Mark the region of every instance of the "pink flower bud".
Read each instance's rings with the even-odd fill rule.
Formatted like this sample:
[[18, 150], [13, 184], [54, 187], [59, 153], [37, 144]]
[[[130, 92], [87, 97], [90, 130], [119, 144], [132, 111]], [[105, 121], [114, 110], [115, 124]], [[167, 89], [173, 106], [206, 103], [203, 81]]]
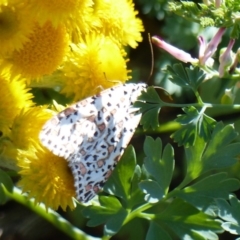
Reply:
[[207, 59], [208, 59], [215, 53], [220, 42], [223, 34], [224, 34], [225, 30], [225, 28], [220, 28], [216, 34], [208, 44], [205, 50], [204, 55], [201, 60], [200, 62], [203, 66], [206, 63]]
[[221, 2], [223, 1], [220, 0], [215, 0], [215, 7], [218, 8], [221, 6]]
[[193, 63], [197, 63], [198, 61], [198, 60], [191, 57], [191, 55], [182, 50], [175, 47], [169, 44], [162, 40], [158, 37], [154, 36], [153, 38], [152, 36], [152, 42], [159, 47], [163, 49], [169, 53], [177, 59], [181, 61], [186, 63], [188, 62]]
[[234, 38], [233, 40], [232, 38], [229, 42], [227, 49], [220, 55], [219, 60], [220, 63], [219, 68], [219, 76], [222, 77], [224, 76], [225, 71], [232, 63], [233, 62], [232, 55], [231, 51], [233, 46], [235, 42]]

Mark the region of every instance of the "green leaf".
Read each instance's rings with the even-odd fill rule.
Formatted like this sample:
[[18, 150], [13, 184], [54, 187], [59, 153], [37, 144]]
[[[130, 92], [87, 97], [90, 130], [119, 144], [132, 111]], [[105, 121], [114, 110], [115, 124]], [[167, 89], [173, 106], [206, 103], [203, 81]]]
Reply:
[[[157, 185], [155, 183], [155, 188], [158, 185], [164, 195], [167, 194], [169, 186], [171, 181], [174, 168], [174, 152], [172, 147], [169, 143], [162, 151], [162, 143], [160, 138], [154, 139], [150, 137], [146, 137], [144, 144], [144, 152], [146, 156], [144, 160], [144, 166], [147, 171], [154, 179], [157, 183]], [[149, 191], [147, 192], [153, 192], [151, 191], [153, 190]], [[150, 185], [154, 186], [152, 184], [152, 183]]]
[[195, 92], [196, 92], [201, 83], [204, 81], [206, 75], [203, 70], [202, 71], [199, 67], [191, 68], [186, 68], [184, 69], [183, 65], [179, 63], [178, 63], [171, 66], [167, 66], [167, 71], [170, 75], [169, 78], [173, 83], [182, 87], [187, 87], [191, 89]]
[[139, 108], [143, 115], [141, 119], [140, 124], [143, 125], [143, 129], [145, 130], [150, 128], [154, 129], [158, 128], [159, 124], [158, 119], [159, 113], [161, 109], [161, 108], [164, 104], [153, 87], [149, 87], [145, 93], [144, 91], [135, 103], [134, 104], [135, 108]]
[[12, 192], [13, 191], [13, 187], [14, 187], [13, 183], [11, 179], [7, 173], [0, 169], [0, 202], [1, 204], [5, 203], [6, 199], [6, 197], [3, 187], [7, 189], [8, 192]]
[[163, 103], [159, 97], [159, 96], [155, 90], [154, 87], [150, 86], [151, 87], [148, 87], [146, 92], [143, 91], [139, 98], [138, 97], [138, 101], [144, 101], [142, 102], [146, 101], [146, 102], [159, 104]]
[[184, 108], [183, 111], [187, 114], [181, 115], [180, 114], [176, 120], [176, 121], [183, 125], [180, 129], [171, 135], [175, 142], [177, 142], [179, 146], [183, 145], [187, 147], [194, 145], [197, 137], [199, 136], [203, 138], [206, 142], [210, 139], [211, 135], [216, 123], [215, 120], [209, 117], [203, 113], [199, 112], [196, 108], [192, 107], [187, 107], [189, 108]]
[[[196, 209], [196, 208], [180, 199], [174, 199], [165, 209], [164, 211], [156, 215], [155, 220], [154, 218], [155, 223], [159, 224], [159, 226], [163, 226], [167, 225], [167, 227], [173, 231], [180, 239], [192, 239], [197, 240], [214, 239], [218, 240], [218, 236], [215, 234], [222, 232], [221, 224], [220, 221], [217, 221], [212, 217]], [[165, 226], [164, 229], [168, 229]]]
[[240, 143], [230, 143], [238, 136], [232, 125], [225, 126], [221, 123], [218, 123], [214, 129], [213, 133], [212, 133], [210, 141], [207, 144], [202, 138], [198, 137], [196, 138], [195, 145], [188, 148], [185, 148], [187, 164], [187, 170], [186, 175], [184, 180], [179, 187], [182, 187], [186, 185], [194, 179], [198, 178], [202, 174], [207, 172], [211, 170], [225, 168], [231, 166], [237, 162], [237, 157], [240, 153]]
[[238, 39], [240, 31], [238, 19], [239, 7], [239, 1], [233, 0], [227, 0], [229, 1], [224, 1], [216, 8], [214, 1], [209, 1], [208, 4], [198, 3], [197, 4], [191, 1], [182, 1], [179, 3], [174, 1], [169, 3], [169, 10], [191, 22], [195, 22], [200, 23], [202, 27], [206, 28], [208, 26], [214, 26], [218, 28], [224, 27], [225, 28], [232, 28], [231, 37], [233, 39]]
[[217, 198], [228, 199], [229, 193], [230, 193], [239, 189], [240, 187], [240, 181], [236, 179], [230, 178], [228, 178], [226, 173], [222, 172], [223, 173], [217, 173], [204, 178], [197, 182], [181, 190], [179, 190], [173, 195], [183, 199], [195, 206], [199, 209], [203, 211], [207, 209], [214, 201]]
[[131, 183], [135, 169], [136, 163], [136, 157], [134, 149], [132, 146], [128, 146], [120, 160], [117, 165], [113, 173], [108, 180], [104, 186], [104, 191], [108, 193], [119, 197], [127, 203], [131, 196], [130, 195], [131, 187]]
[[92, 205], [85, 208], [82, 212], [85, 217], [90, 218], [90, 219], [87, 223], [88, 226], [91, 227], [97, 226], [105, 223], [104, 230], [105, 228], [105, 235], [113, 235], [117, 233], [120, 229], [124, 221], [128, 214], [128, 212], [123, 208], [122, 208], [121, 204], [118, 199], [112, 196], [99, 196], [99, 201], [101, 205], [102, 206], [96, 206]]
[[219, 217], [223, 219], [225, 221], [222, 225], [223, 229], [224, 229], [232, 234], [239, 235], [240, 235], [240, 202], [235, 196], [231, 195], [230, 194], [229, 202], [223, 199], [217, 199], [216, 201], [218, 208], [218, 213]]
[[185, 18], [190, 20], [191, 21], [199, 21], [198, 16], [201, 12], [197, 4], [191, 1], [189, 2], [184, 3], [180, 3], [173, 1], [175, 2], [169, 2], [169, 11], [173, 12], [178, 15]]
[[161, 239], [168, 240], [172, 240], [172, 239], [166, 231], [154, 221], [151, 221], [150, 224], [149, 228], [147, 233], [146, 240]]
[[144, 202], [144, 193], [140, 190], [139, 186], [139, 182], [140, 182], [142, 176], [142, 172], [140, 167], [138, 164], [135, 168], [135, 169], [131, 183], [131, 197], [128, 203], [128, 208], [132, 208], [134, 206], [138, 204], [140, 204]]
[[210, 169], [216, 169], [223, 168], [231, 166], [237, 162], [237, 157], [240, 153], [240, 143], [231, 143], [238, 135], [238, 134], [235, 130], [233, 125], [228, 125], [224, 126], [223, 123], [218, 123], [215, 128], [212, 134], [211, 139], [208, 144], [204, 152], [203, 158], [204, 170], [204, 171], [208, 171]]
[[121, 209], [121, 210], [116, 213], [118, 214], [116, 214], [105, 224], [104, 229], [104, 235], [111, 236], [115, 235], [118, 231], [119, 232], [123, 224], [125, 219], [127, 218], [128, 214], [128, 213], [125, 209]]
[[155, 203], [162, 199], [164, 196], [164, 191], [158, 183], [154, 181], [148, 180], [144, 180], [139, 183], [139, 187], [143, 192], [145, 195], [145, 201], [149, 202], [150, 203]]

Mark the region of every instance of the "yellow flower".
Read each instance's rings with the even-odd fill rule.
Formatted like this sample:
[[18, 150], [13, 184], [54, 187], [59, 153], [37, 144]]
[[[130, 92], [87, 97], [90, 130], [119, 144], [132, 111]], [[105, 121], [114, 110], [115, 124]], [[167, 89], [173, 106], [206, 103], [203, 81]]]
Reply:
[[10, 137], [15, 146], [20, 149], [25, 150], [29, 149], [32, 146], [37, 146], [40, 144], [39, 139], [39, 133], [43, 125], [53, 114], [53, 112], [44, 108], [40, 107], [34, 107], [32, 108], [31, 108], [26, 111], [21, 111], [19, 115], [16, 116], [13, 123], [11, 132]]
[[60, 23], [61, 24], [65, 24], [67, 31], [71, 33], [76, 30], [78, 30], [83, 33], [87, 33], [91, 26], [92, 22], [92, 14], [93, 8], [92, 10], [93, 1], [91, 0], [44, 0], [38, 1], [40, 0], [32, 0], [28, 2], [29, 14], [33, 15], [38, 22], [42, 25], [47, 22], [51, 22], [54, 27], [58, 27]]
[[71, 210], [75, 208], [73, 197], [75, 196], [74, 180], [69, 168], [68, 169], [67, 161], [64, 159], [54, 155], [47, 150], [39, 149], [37, 150], [34, 149], [26, 151], [21, 151], [18, 159], [19, 161], [21, 179], [18, 185], [21, 186], [23, 192], [27, 192], [30, 199], [31, 197], [35, 198], [35, 203], [44, 203], [47, 208], [58, 209], [60, 206], [64, 211], [69, 206]]
[[38, 147], [40, 143], [39, 140], [39, 133], [41, 129], [43, 124], [52, 116], [54, 112], [49, 110], [42, 107], [34, 107], [30, 108], [24, 108], [20, 111], [18, 115], [16, 115], [10, 128], [7, 134], [0, 136], [0, 165], [8, 168], [14, 170], [19, 170], [16, 160], [18, 157], [18, 149], [29, 151], [28, 150], [33, 147]]
[[120, 82], [125, 82], [128, 78], [128, 71], [126, 67], [126, 60], [124, 60], [125, 52], [119, 48], [119, 46], [109, 38], [101, 35], [87, 35], [85, 41], [83, 41], [77, 45], [71, 45], [72, 50], [69, 55], [61, 70], [63, 73], [63, 81], [65, 81], [65, 85], [62, 92], [69, 96], [74, 95], [74, 99], [75, 101], [80, 99], [94, 94], [102, 90], [102, 88], [107, 88], [112, 86]]
[[29, 89], [27, 89], [23, 80], [19, 80], [16, 78], [12, 79], [14, 80], [9, 81], [5, 75], [0, 75], [0, 131], [4, 134], [2, 135], [8, 134], [10, 130], [9, 129], [12, 125], [15, 116], [19, 114], [23, 108], [27, 108], [32, 106], [33, 102], [31, 101], [32, 95], [33, 94], [28, 93]]
[[[73, 197], [75, 196], [74, 180], [66, 160], [55, 155], [41, 146], [38, 136], [43, 125], [52, 115], [52, 111], [42, 107], [33, 107], [32, 96], [26, 88], [25, 84], [40, 86], [40, 80], [52, 79], [51, 87], [57, 87], [68, 96], [74, 96], [75, 101], [90, 95], [95, 94], [120, 82], [125, 82], [129, 77], [129, 71], [126, 66], [126, 54], [122, 47], [124, 45], [137, 46], [137, 42], [142, 40], [140, 32], [144, 30], [142, 23], [136, 16], [137, 13], [131, 0], [122, 0], [118, 1], [108, 0], [41, 0], [22, 1], [18, 0], [3, 0], [0, 4], [0, 58], [0, 165], [18, 171], [21, 176], [19, 184], [24, 192], [28, 193], [30, 198], [34, 197], [36, 203], [45, 203], [46, 207], [56, 209], [60, 207], [65, 210], [69, 206], [72, 210], [75, 206]], [[15, 77], [19, 75], [25, 78], [20, 80]], [[63, 108], [55, 104], [57, 109]], [[69, 49], [70, 39], [72, 43]], [[10, 76], [14, 78], [10, 82]], [[52, 84], [57, 82], [56, 77], [59, 84]]]
[[[39, 133], [44, 123], [52, 116], [54, 112], [42, 107], [33, 107], [26, 110], [22, 110], [14, 119], [9, 136], [0, 138], [0, 165], [18, 171], [22, 178], [19, 184], [22, 188], [24, 192], [28, 192], [30, 198], [34, 196], [36, 204], [42, 202], [48, 207], [55, 209], [57, 209], [60, 205], [65, 211], [68, 205], [72, 210], [74, 207], [74, 203], [73, 198], [75, 195], [74, 181], [70, 170], [67, 165], [67, 161], [54, 155], [46, 149], [42, 149], [40, 146], [39, 137]], [[58, 104], [57, 107], [61, 107]]]
[[35, 25], [33, 33], [30, 35], [29, 40], [23, 47], [21, 50], [17, 51], [15, 50], [9, 60], [12, 65], [12, 69], [11, 70], [13, 75], [21, 74], [23, 77], [34, 78], [38, 78], [46, 74], [51, 74], [62, 62], [67, 49], [68, 49], [68, 36], [65, 27], [62, 25], [55, 28], [48, 22], [41, 27], [37, 24]]
[[8, 1], [8, 3], [1, 3], [0, 8], [0, 23], [1, 21], [0, 30], [0, 41], [1, 45], [0, 50], [0, 55], [2, 56], [10, 53], [14, 50], [20, 50], [23, 46], [23, 44], [27, 41], [29, 36], [33, 29], [32, 30], [33, 25], [32, 20], [25, 16], [28, 16], [25, 11], [25, 7], [24, 3], [19, 3], [21, 2], [16, 3], [15, 1]]
[[137, 47], [137, 42], [142, 41], [141, 33], [139, 33], [144, 31], [142, 21], [138, 18], [136, 16], [138, 12], [134, 10], [134, 5], [131, 0], [117, 0], [119, 1], [111, 0], [96, 0], [94, 13], [100, 20], [102, 24], [102, 29], [101, 29], [106, 36], [110, 36], [114, 39], [119, 41], [122, 45], [129, 45], [133, 48]]

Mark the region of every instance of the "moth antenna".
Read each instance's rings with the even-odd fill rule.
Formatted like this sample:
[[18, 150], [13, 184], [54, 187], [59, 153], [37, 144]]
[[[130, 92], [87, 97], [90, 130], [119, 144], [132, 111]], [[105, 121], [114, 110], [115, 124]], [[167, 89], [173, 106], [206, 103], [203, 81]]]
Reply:
[[103, 74], [105, 78], [106, 81], [116, 83], [121, 84], [122, 82], [118, 80], [108, 80], [105, 72], [103, 72]]
[[[150, 47], [151, 55], [151, 67], [149, 76], [147, 82], [149, 81], [153, 73], [154, 63], [154, 52], [153, 50], [151, 37], [149, 33], [148, 34], [148, 38]], [[157, 86], [153, 87], [156, 89], [160, 89], [164, 91], [169, 97], [171, 99], [172, 99], [170, 93], [168, 93], [165, 89], [161, 87], [155, 87]]]
[[[116, 83], [121, 84], [121, 81], [115, 80], [108, 80], [105, 72], [103, 72], [104, 77], [106, 81], [115, 83], [116, 81]], [[97, 89], [99, 88], [101, 92], [102, 91], [106, 89], [101, 85], [100, 85], [96, 86], [96, 90]]]

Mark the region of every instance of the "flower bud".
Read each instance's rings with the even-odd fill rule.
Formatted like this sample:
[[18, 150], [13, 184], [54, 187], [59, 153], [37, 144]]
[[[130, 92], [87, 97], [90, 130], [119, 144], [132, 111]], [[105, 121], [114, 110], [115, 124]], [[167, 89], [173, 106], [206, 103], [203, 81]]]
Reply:
[[158, 37], [154, 36], [153, 38], [152, 36], [152, 42], [159, 47], [163, 49], [169, 53], [177, 59], [181, 61], [186, 63], [188, 62], [192, 63], [196, 63], [199, 61], [196, 59], [191, 57], [191, 55], [186, 52], [171, 45], [162, 40]]
[[235, 42], [234, 38], [233, 40], [232, 38], [229, 42], [228, 47], [221, 50], [222, 53], [220, 53], [219, 62], [220, 62], [219, 71], [219, 76], [222, 77], [223, 77], [225, 72], [228, 68], [228, 67], [232, 65], [233, 61], [233, 56], [232, 56], [233, 54], [231, 50]]
[[225, 30], [225, 28], [220, 28], [216, 34], [208, 44], [206, 48], [203, 56], [200, 62], [203, 66], [209, 58], [215, 53], [220, 42], [223, 34], [224, 34]]

